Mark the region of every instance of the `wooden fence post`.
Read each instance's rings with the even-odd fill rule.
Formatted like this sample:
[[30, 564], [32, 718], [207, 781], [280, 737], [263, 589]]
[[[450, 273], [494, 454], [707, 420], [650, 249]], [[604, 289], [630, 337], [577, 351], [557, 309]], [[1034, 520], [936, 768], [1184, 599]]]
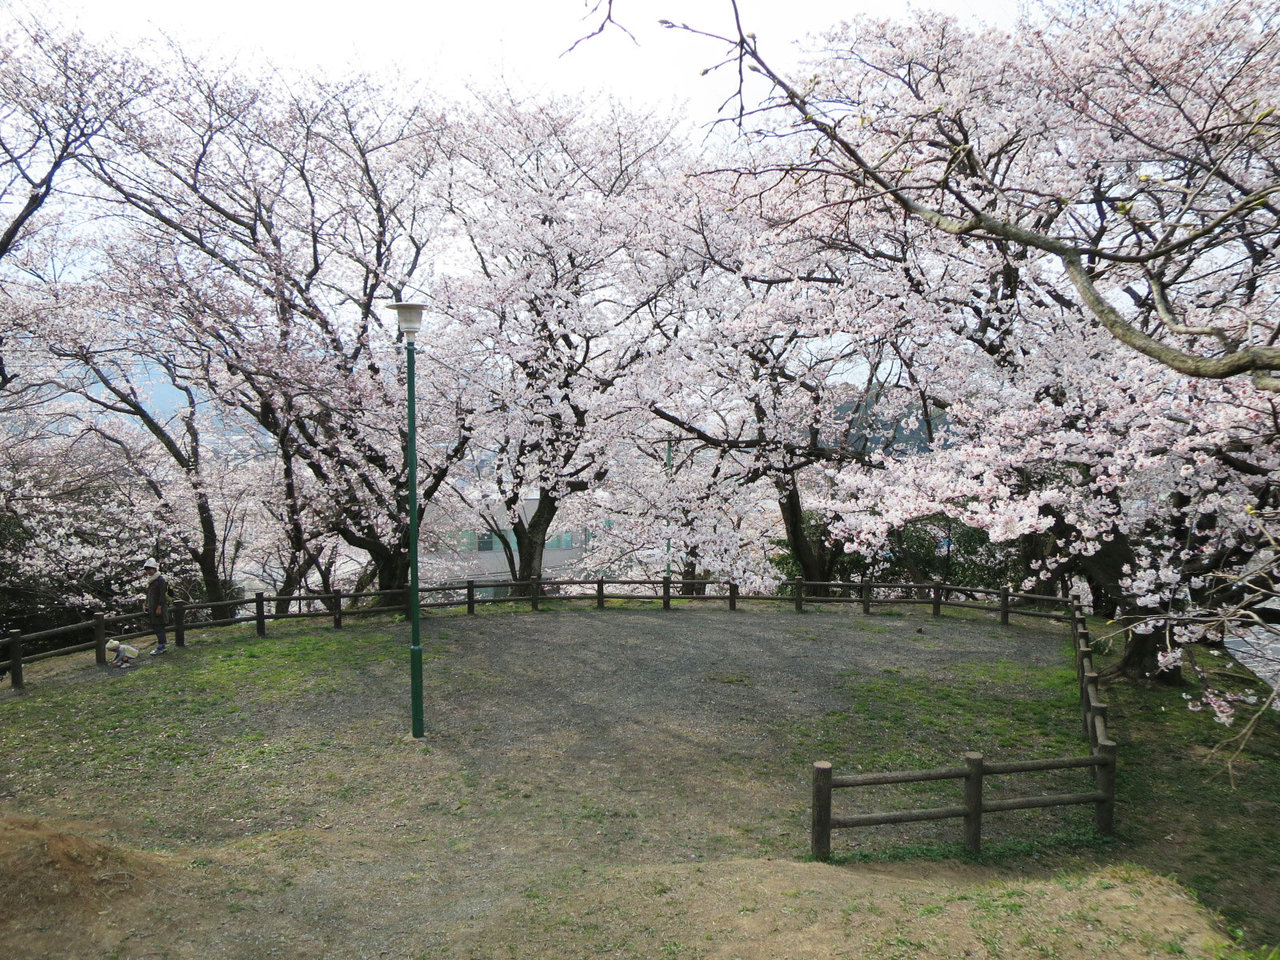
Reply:
[[1099, 738], [1099, 729], [1107, 731], [1108, 709], [1108, 704], [1100, 702], [1095, 704], [1091, 704], [1090, 717], [1092, 727], [1094, 731], [1093, 738], [1095, 745], [1100, 745], [1101, 741]]
[[183, 600], [175, 600], [173, 606], [173, 613], [174, 621], [173, 625], [174, 641], [177, 647], [185, 647], [185, 634], [186, 602]]
[[1090, 671], [1083, 674], [1081, 685], [1081, 690], [1084, 730], [1085, 736], [1089, 740], [1091, 749], [1096, 749], [1098, 745], [1097, 734], [1094, 719], [1093, 697], [1091, 695], [1091, 690], [1097, 690], [1098, 676], [1096, 672]]
[[596, 581], [596, 606], [598, 610], [605, 610], [605, 582], [603, 578]]
[[861, 591], [862, 609], [864, 615], [870, 615], [871, 611], [871, 588], [870, 581], [864, 580], [861, 585]]
[[1083, 608], [1083, 603], [1081, 599], [1078, 595], [1073, 593], [1069, 595], [1068, 600], [1069, 613], [1071, 617], [1073, 634], [1077, 634], [1082, 631], [1087, 632], [1087, 617]]
[[795, 611], [798, 613], [804, 613], [803, 602], [803, 593], [804, 583], [803, 578], [798, 576], [795, 580], [794, 584], [795, 594]]
[[1010, 588], [1006, 585], [1001, 588], [1000, 597], [1000, 623], [1003, 627], [1009, 625], [1010, 607]]
[[1091, 655], [1092, 651], [1091, 638], [1088, 629], [1079, 629], [1074, 632], [1075, 644], [1075, 651], [1077, 662], [1081, 662], [1086, 655]]
[[335, 629], [341, 629], [343, 625], [343, 611], [342, 604], [343, 596], [342, 591], [339, 589], [334, 591], [333, 625]]
[[980, 853], [981, 837], [983, 788], [983, 754], [974, 752], [969, 752], [964, 755], [967, 772], [964, 783], [964, 803], [966, 811], [964, 818], [964, 843], [967, 850], [975, 854]]
[[466, 606], [468, 615], [474, 615], [476, 610], [476, 601], [475, 582], [473, 578], [466, 581]]
[[105, 613], [96, 611], [93, 615], [93, 628], [95, 648], [95, 661], [97, 665], [107, 665]]
[[831, 854], [831, 846], [832, 764], [825, 761], [814, 762], [813, 771], [811, 834], [811, 849], [813, 857], [820, 861], [829, 861]]
[[1087, 659], [1092, 664], [1092, 644], [1091, 637], [1088, 630], [1082, 630], [1077, 635], [1076, 657], [1078, 669], [1082, 668]]
[[736, 611], [738, 598], [738, 585], [734, 582], [729, 582], [729, 611]]
[[932, 586], [932, 616], [937, 619], [941, 614], [942, 592], [942, 587], [941, 583], [934, 583]]
[[265, 601], [265, 595], [262, 591], [255, 594], [255, 606], [256, 628], [257, 635], [261, 637], [265, 636], [266, 632]]
[[9, 647], [9, 661], [8, 668], [12, 687], [16, 689], [24, 689], [23, 665], [22, 663], [23, 651], [22, 636], [19, 630], [11, 630], [8, 635]]
[[1114, 742], [1099, 742], [1096, 753], [1106, 762], [1096, 768], [1098, 789], [1103, 798], [1097, 802], [1095, 813], [1097, 830], [1104, 835], [1111, 835], [1114, 831], [1114, 818], [1116, 771], [1117, 747]]
[[671, 578], [665, 575], [662, 582], [662, 592], [663, 610], [670, 610], [671, 592]]

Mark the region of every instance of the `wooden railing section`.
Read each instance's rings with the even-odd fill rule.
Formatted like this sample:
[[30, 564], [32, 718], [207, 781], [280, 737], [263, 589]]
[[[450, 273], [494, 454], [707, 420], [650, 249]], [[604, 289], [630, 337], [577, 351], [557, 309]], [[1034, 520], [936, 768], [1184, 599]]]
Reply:
[[[782, 583], [789, 594], [743, 592], [735, 582], [714, 580], [682, 580], [667, 577], [654, 579], [539, 579], [524, 581], [466, 579], [419, 588], [420, 609], [465, 608], [470, 615], [483, 604], [527, 604], [536, 611], [544, 600], [592, 602], [597, 609], [605, 609], [609, 600], [650, 600], [669, 610], [673, 602], [722, 602], [735, 611], [742, 600], [793, 604], [798, 613], [813, 604], [857, 604], [869, 615], [875, 606], [930, 605], [935, 617], [946, 607], [983, 609], [997, 614], [1004, 625], [1012, 615], [1070, 621], [1070, 617], [1045, 606], [1063, 606], [1062, 598], [1013, 592], [1007, 587], [990, 589], [935, 583], [819, 582], [792, 580]], [[277, 595], [256, 594], [242, 599], [204, 603], [172, 602], [169, 628], [176, 646], [184, 647], [188, 629], [255, 623], [258, 635], [265, 635], [268, 621], [303, 618], [332, 618], [334, 628], [341, 628], [344, 616], [407, 612], [408, 589], [379, 592]], [[96, 613], [90, 621], [24, 634], [14, 630], [0, 640], [0, 669], [7, 669], [12, 687], [24, 687], [24, 666], [45, 659], [93, 650], [98, 664], [107, 664], [106, 644], [110, 639], [129, 640], [152, 635], [139, 613], [111, 615]], [[67, 644], [50, 644], [66, 638]]]
[[[815, 860], [831, 859], [831, 832], [836, 829], [948, 819], [963, 819], [963, 842], [969, 853], [980, 853], [983, 814], [995, 812], [1088, 804], [1094, 804], [1096, 829], [1105, 836], [1114, 833], [1116, 745], [1110, 738], [1107, 723], [1107, 705], [1101, 701], [1087, 622], [1077, 600], [1065, 601], [1072, 632], [1087, 755], [995, 763], [987, 762], [981, 753], [966, 753], [963, 766], [842, 776], [835, 775], [831, 763], [822, 760], [813, 764], [811, 850]], [[935, 808], [834, 816], [832, 802], [834, 789], [935, 781], [963, 780], [963, 800], [957, 805]], [[988, 776], [1064, 770], [1087, 767], [1093, 773], [1093, 789], [1081, 792], [987, 799], [983, 787]]]
[[[1009, 587], [983, 588], [936, 583], [816, 582], [794, 580], [783, 582], [788, 594], [743, 593], [736, 583], [724, 581], [663, 579], [539, 579], [531, 581], [467, 580], [420, 587], [419, 606], [423, 609], [465, 608], [469, 615], [485, 604], [527, 604], [536, 611], [544, 601], [587, 601], [603, 611], [610, 600], [649, 600], [669, 610], [674, 602], [724, 602], [734, 611], [743, 600], [792, 604], [798, 613], [815, 604], [858, 604], [865, 615], [877, 606], [928, 605], [936, 618], [946, 606], [990, 611], [1006, 626], [1012, 615], [1056, 620], [1070, 623], [1077, 670], [1084, 732], [1090, 750], [1086, 756], [990, 763], [979, 753], [965, 754], [963, 766], [851, 776], [836, 776], [829, 761], [818, 761], [813, 767], [812, 854], [819, 860], [830, 859], [832, 830], [865, 826], [953, 818], [964, 820], [964, 846], [976, 853], [980, 848], [983, 815], [992, 812], [1094, 803], [1097, 830], [1112, 833], [1115, 801], [1116, 746], [1107, 733], [1107, 705], [1101, 701], [1087, 623], [1078, 602], [1057, 597], [1013, 592]], [[331, 617], [334, 629], [342, 628], [344, 616], [407, 612], [408, 590], [393, 591], [269, 596], [260, 592], [249, 598], [211, 603], [173, 602], [170, 628], [175, 646], [184, 647], [188, 630], [254, 622], [258, 636], [265, 636], [269, 620]], [[108, 615], [97, 613], [90, 621], [24, 635], [15, 631], [0, 640], [0, 669], [7, 668], [13, 688], [23, 689], [25, 664], [93, 649], [97, 664], [107, 664], [107, 640], [148, 637], [153, 630], [140, 627], [140, 614]], [[832, 815], [832, 794], [839, 789], [946, 779], [963, 780], [963, 803], [949, 807], [840, 816]], [[1078, 793], [992, 799], [984, 797], [984, 780], [990, 776], [1088, 767], [1093, 773], [1094, 789]], [[29, 654], [32, 645], [66, 637], [73, 642]]]

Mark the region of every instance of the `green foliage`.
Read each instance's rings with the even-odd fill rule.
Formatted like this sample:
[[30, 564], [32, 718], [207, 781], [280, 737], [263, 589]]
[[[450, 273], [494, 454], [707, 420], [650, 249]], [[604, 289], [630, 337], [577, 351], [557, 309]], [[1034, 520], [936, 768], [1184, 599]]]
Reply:
[[[1025, 577], [1024, 563], [1016, 547], [993, 544], [985, 532], [943, 517], [929, 517], [915, 521], [894, 532], [879, 554], [870, 558], [859, 553], [845, 553], [834, 559], [831, 579], [835, 582], [858, 582], [867, 578], [884, 582], [938, 581], [962, 586], [989, 587], [993, 584], [1018, 583]], [[779, 550], [769, 560], [785, 579], [792, 580], [801, 575], [801, 570], [785, 539], [773, 542]], [[830, 542], [831, 536], [825, 520], [816, 512], [805, 513], [805, 534], [812, 544]], [[781, 595], [790, 595], [785, 583], [780, 589]]]
[[30, 613], [34, 610], [35, 586], [31, 577], [22, 575], [14, 561], [26, 548], [30, 536], [18, 517], [0, 508], [0, 632], [15, 629], [26, 631], [33, 629]]
[[[863, 578], [868, 568], [867, 561], [861, 555], [843, 552], [833, 557], [830, 578], [831, 582], [855, 582]], [[771, 543], [778, 550], [769, 557], [769, 562], [785, 580], [793, 580], [804, 575], [787, 540], [778, 538]], [[805, 511], [803, 516], [804, 536], [809, 543], [820, 548], [832, 540], [828, 523], [822, 515], [814, 511]], [[779, 590], [780, 595], [791, 595], [791, 590], [784, 583]]]
[[926, 580], [944, 582], [962, 586], [985, 587], [1019, 581], [1025, 576], [1021, 560], [1014, 547], [992, 544], [986, 532], [942, 517], [920, 519], [907, 525], [896, 538], [886, 562], [885, 580], [904, 579], [912, 568]]

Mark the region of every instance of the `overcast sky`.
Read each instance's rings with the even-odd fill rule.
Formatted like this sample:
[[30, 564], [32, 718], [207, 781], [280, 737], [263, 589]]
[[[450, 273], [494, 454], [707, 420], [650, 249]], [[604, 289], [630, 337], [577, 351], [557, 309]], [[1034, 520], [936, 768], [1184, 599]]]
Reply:
[[[566, 54], [566, 50], [598, 24], [601, 16], [589, 14], [597, 0], [221, 0], [0, 0], [0, 5], [78, 26], [95, 39], [112, 35], [125, 42], [165, 34], [192, 51], [213, 51], [249, 62], [263, 59], [282, 66], [380, 73], [398, 68], [449, 93], [460, 93], [469, 82], [487, 86], [503, 81], [520, 90], [607, 91], [626, 99], [665, 104], [687, 100], [697, 116], [713, 110], [732, 88], [733, 79], [727, 72], [702, 78], [700, 71], [718, 61], [722, 48], [710, 40], [657, 27], [660, 18], [682, 21], [709, 32], [726, 33], [733, 29], [729, 0], [614, 0], [615, 16], [635, 34], [634, 41], [615, 28]], [[863, 8], [889, 14], [907, 7], [903, 0], [738, 0], [745, 28], [756, 33], [768, 58], [781, 64], [795, 55], [796, 42]], [[932, 0], [914, 4], [968, 16], [974, 11], [992, 22], [1013, 19], [1018, 0]]]

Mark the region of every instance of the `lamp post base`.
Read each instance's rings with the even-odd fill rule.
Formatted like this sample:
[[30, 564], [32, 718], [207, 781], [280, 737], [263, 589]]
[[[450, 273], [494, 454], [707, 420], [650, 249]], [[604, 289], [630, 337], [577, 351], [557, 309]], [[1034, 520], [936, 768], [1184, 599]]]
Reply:
[[423, 680], [422, 667], [422, 647], [415, 642], [410, 651], [411, 655], [411, 694], [412, 734], [416, 739], [424, 736]]

